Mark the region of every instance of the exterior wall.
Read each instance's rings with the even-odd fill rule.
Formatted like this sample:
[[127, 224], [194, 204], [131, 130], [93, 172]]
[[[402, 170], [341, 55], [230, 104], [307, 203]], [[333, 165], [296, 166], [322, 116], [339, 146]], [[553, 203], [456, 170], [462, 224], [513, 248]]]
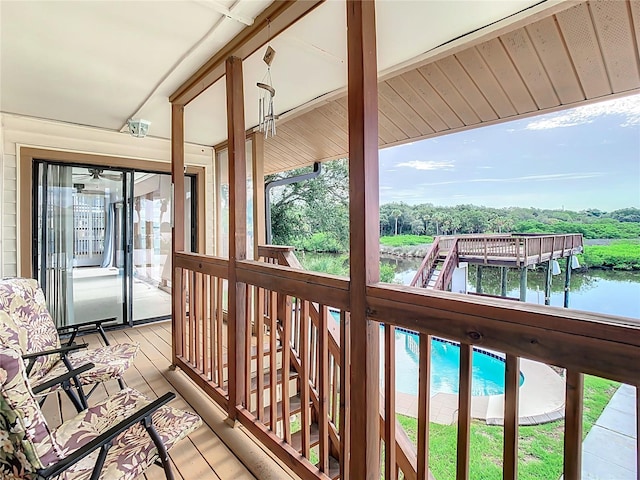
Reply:
[[[171, 145], [169, 140], [153, 138], [134, 138], [127, 134], [51, 121], [30, 118], [7, 114], [0, 114], [0, 184], [2, 192], [2, 201], [0, 205], [0, 277], [18, 275], [19, 253], [19, 222], [30, 221], [31, 211], [19, 211], [18, 198], [19, 173], [18, 164], [21, 147], [29, 147], [117, 157], [132, 158], [165, 163], [171, 163]], [[206, 254], [214, 253], [214, 171], [213, 164], [214, 152], [211, 147], [185, 144], [185, 165], [205, 167], [206, 186], [204, 196], [205, 210]]]

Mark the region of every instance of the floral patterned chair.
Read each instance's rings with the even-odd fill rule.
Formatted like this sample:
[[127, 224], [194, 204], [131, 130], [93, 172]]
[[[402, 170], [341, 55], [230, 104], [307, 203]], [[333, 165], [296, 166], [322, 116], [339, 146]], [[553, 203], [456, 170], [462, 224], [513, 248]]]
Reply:
[[[139, 344], [126, 344], [110, 345], [102, 327], [102, 321], [93, 322], [57, 329], [47, 309], [44, 295], [36, 280], [23, 278], [0, 279], [0, 344], [19, 350], [28, 363], [27, 372], [30, 382], [34, 387], [46, 383], [73, 368], [90, 362], [94, 364], [94, 368], [79, 375], [74, 381], [78, 390], [77, 399], [70, 389], [64, 389], [79, 412], [88, 406], [81, 385], [94, 385], [87, 398], [99, 383], [114, 379], [118, 380], [121, 388], [125, 387], [122, 377], [127, 368], [131, 366], [139, 349]], [[86, 345], [77, 345], [73, 343], [78, 332], [87, 330], [87, 326], [101, 334], [106, 346], [88, 349]], [[59, 333], [70, 333], [71, 337], [65, 345], [61, 344]], [[64, 388], [65, 385], [56, 384], [42, 394]]]
[[[28, 380], [21, 352], [0, 346], [0, 477], [4, 480], [46, 480], [56, 478], [67, 480], [131, 480], [142, 474], [152, 464], [159, 463], [163, 466], [167, 480], [174, 479], [166, 451], [201, 425], [201, 420], [197, 415], [170, 407], [166, 405], [176, 394], [168, 393], [152, 402], [138, 392], [127, 388], [79, 414], [56, 428], [49, 428]], [[78, 372], [73, 371], [62, 376], [62, 382]], [[91, 368], [90, 364], [78, 370]]]

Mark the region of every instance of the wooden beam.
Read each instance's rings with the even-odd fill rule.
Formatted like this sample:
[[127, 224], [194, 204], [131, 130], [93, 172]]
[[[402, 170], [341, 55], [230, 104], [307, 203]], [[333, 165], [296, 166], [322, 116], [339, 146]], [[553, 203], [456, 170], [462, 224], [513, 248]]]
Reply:
[[350, 256], [351, 352], [351, 404], [357, 407], [351, 409], [350, 477], [356, 479], [380, 479], [379, 375], [379, 329], [377, 323], [367, 318], [366, 286], [379, 281], [379, 273], [378, 116], [375, 3], [347, 0], [348, 99], [350, 211]]
[[246, 167], [244, 119], [244, 105], [242, 59], [235, 57], [229, 57], [226, 62], [227, 118], [229, 146], [228, 154], [229, 192], [229, 239], [228, 307], [229, 389], [229, 420], [236, 420], [238, 406], [247, 406], [245, 395], [245, 383], [243, 377], [245, 373], [246, 349], [245, 340], [247, 325], [246, 294], [246, 285], [237, 281], [236, 262], [246, 258], [246, 224], [247, 220], [246, 203]]
[[182, 354], [182, 349], [177, 348], [178, 343], [183, 341], [183, 325], [184, 315], [182, 297], [177, 294], [183, 291], [183, 279], [182, 270], [175, 267], [175, 258], [176, 252], [184, 251], [185, 227], [184, 217], [185, 199], [184, 164], [184, 107], [172, 104], [171, 123], [171, 171], [173, 192], [172, 205], [172, 259], [174, 266], [171, 273], [173, 290], [172, 299], [172, 361], [175, 366], [178, 353]]
[[505, 389], [504, 422], [503, 463], [503, 480], [517, 480], [518, 462], [518, 445], [519, 403], [520, 369], [520, 358], [514, 355], [507, 354], [505, 361]]
[[314, 9], [324, 1], [320, 0], [307, 0], [303, 1], [287, 0], [283, 1], [277, 0], [270, 5], [255, 19], [254, 24], [245, 28], [213, 56], [176, 90], [169, 98], [172, 103], [186, 105], [206, 90], [225, 75], [225, 63], [228, 57], [233, 56], [243, 60], [247, 58], [274, 37], [278, 35]]

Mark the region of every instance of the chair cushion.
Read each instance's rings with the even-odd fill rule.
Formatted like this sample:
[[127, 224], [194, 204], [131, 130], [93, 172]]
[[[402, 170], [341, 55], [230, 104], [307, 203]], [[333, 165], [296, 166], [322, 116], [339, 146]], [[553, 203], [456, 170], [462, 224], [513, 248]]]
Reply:
[[[60, 347], [59, 337], [53, 320], [48, 311], [44, 295], [36, 280], [24, 278], [0, 279], [0, 309], [8, 314], [19, 331], [13, 334], [13, 340], [26, 350], [22, 350], [22, 354], [38, 352], [48, 349], [55, 349]], [[54, 355], [50, 356], [38, 357], [30, 374], [31, 379], [37, 379], [43, 376], [55, 365], [60, 357]], [[21, 330], [28, 333], [23, 337], [19, 337]], [[9, 326], [4, 326], [7, 335]], [[19, 341], [27, 339], [24, 345]]]
[[[56, 444], [65, 455], [72, 453], [104, 432], [135, 411], [150, 403], [150, 400], [137, 391], [127, 388], [65, 422], [51, 433]], [[114, 439], [113, 446], [109, 449], [100, 480], [113, 480], [118, 479], [131, 480], [142, 474], [144, 470], [157, 460], [157, 450], [145, 429], [138, 423]], [[200, 426], [201, 420], [197, 415], [167, 406], [163, 406], [152, 415], [154, 427], [168, 450], [176, 443], [188, 435]], [[96, 451], [70, 468], [62, 477], [66, 480], [84, 480], [90, 477], [98, 452]]]
[[49, 428], [35, 399], [29, 385], [20, 352], [0, 346], [0, 474], [0, 478], [11, 478], [11, 475], [24, 479], [24, 473], [33, 472], [44, 465], [55, 462], [62, 458], [61, 453], [52, 440]]
[[[100, 382], [108, 381], [122, 376], [127, 369], [132, 366], [139, 349], [139, 344], [118, 344], [88, 349], [83, 349], [72, 353], [68, 357], [73, 368], [77, 368], [88, 363], [94, 363], [95, 367], [92, 369], [79, 375], [79, 379], [83, 385], [90, 385]], [[37, 380], [37, 384], [43, 383], [69, 371], [61, 360], [53, 369], [44, 376]], [[62, 387], [58, 385], [51, 390], [56, 390]]]

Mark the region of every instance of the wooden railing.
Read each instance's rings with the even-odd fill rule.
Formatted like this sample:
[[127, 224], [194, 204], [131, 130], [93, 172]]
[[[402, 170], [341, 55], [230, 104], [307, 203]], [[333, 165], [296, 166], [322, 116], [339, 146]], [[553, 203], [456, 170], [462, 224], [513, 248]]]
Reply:
[[425, 256], [422, 262], [410, 284], [412, 286], [422, 287], [426, 286], [433, 271], [436, 262], [440, 254], [440, 237], [436, 237], [433, 242], [429, 250]]
[[434, 286], [434, 289], [439, 290], [448, 290], [454, 270], [458, 267], [458, 240], [456, 238], [449, 247], [447, 255], [442, 266], [442, 268]]
[[[252, 261], [236, 261], [236, 275], [239, 287], [247, 290], [246, 314], [240, 319], [255, 328], [240, 339], [224, 324], [224, 297], [217, 292], [229, 266], [227, 260], [181, 253], [173, 258], [181, 284], [177, 286], [180, 317], [174, 318], [176, 361], [206, 392], [302, 478], [350, 478], [346, 461], [352, 448], [361, 448], [357, 440], [350, 441], [350, 410], [359, 406], [350, 404], [350, 392], [359, 377], [349, 372], [352, 322], [364, 320], [350, 318], [348, 279], [303, 271], [286, 266]], [[470, 479], [472, 346], [486, 347], [505, 354], [504, 447], [502, 465], [504, 478], [517, 479], [520, 357], [566, 368], [566, 397], [564, 443], [564, 479], [577, 480], [581, 474], [583, 374], [590, 374], [639, 386], [640, 327], [624, 319], [557, 308], [401, 286], [379, 284], [367, 286], [368, 319], [385, 324], [382, 349], [385, 362], [381, 428], [384, 444], [383, 464], [386, 478], [429, 478], [431, 335], [460, 343], [460, 365], [457, 423], [456, 479]], [[419, 332], [418, 354], [417, 445], [405, 444], [406, 434], [397, 424], [383, 421], [395, 417], [395, 327]], [[238, 385], [227, 385], [232, 377], [242, 384], [236, 405], [230, 405], [227, 392]], [[232, 358], [225, 364], [225, 351], [233, 341], [244, 361]], [[328, 308], [340, 312], [340, 322], [335, 322]], [[220, 325], [224, 326], [222, 334], [216, 337]]]

